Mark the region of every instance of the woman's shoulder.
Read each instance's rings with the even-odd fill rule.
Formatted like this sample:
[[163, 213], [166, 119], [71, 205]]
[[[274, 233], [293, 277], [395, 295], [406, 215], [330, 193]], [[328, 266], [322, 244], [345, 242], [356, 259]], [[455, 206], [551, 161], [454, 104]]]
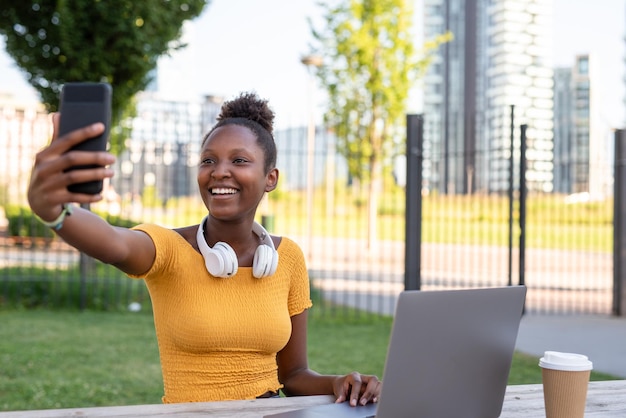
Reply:
[[304, 254], [300, 246], [297, 242], [290, 238], [285, 236], [272, 236], [276, 248], [279, 253], [292, 254], [290, 255], [299, 256]]
[[190, 241], [190, 237], [195, 237], [195, 230], [197, 229], [197, 225], [173, 229], [156, 224], [150, 223], [144, 223], [133, 227], [133, 229], [143, 231], [153, 238], [159, 241], [164, 240], [173, 240], [177, 241], [181, 238], [190, 243], [196, 241]]
[[171, 231], [175, 232], [183, 238], [188, 242], [193, 245], [196, 241], [196, 236], [199, 225], [194, 225], [190, 226], [176, 228]]

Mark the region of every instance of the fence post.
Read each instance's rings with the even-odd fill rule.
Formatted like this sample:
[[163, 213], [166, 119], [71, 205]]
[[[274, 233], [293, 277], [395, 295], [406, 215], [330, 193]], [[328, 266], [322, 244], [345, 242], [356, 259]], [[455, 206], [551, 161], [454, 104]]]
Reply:
[[514, 212], [514, 150], [514, 114], [515, 106], [511, 104], [510, 109], [510, 146], [509, 169], [509, 190], [508, 194], [509, 202], [509, 226], [508, 231], [509, 235], [508, 246], [509, 244], [508, 253], [508, 285], [512, 286], [513, 268], [513, 234]]
[[626, 130], [616, 130], [614, 136], [615, 142], [614, 147], [615, 151], [614, 162], [614, 239], [614, 272], [613, 295], [613, 314], [619, 316], [626, 316]]
[[423, 156], [422, 152], [423, 130], [423, 120], [422, 115], [407, 115], [407, 129], [406, 152], [407, 164], [405, 189], [406, 193], [405, 214], [405, 273], [404, 284], [405, 290], [419, 290], [421, 286], [420, 264], [421, 260], [421, 231], [422, 209], [422, 166]]
[[525, 173], [526, 175], [526, 165], [527, 161], [526, 156], [526, 150], [527, 146], [526, 141], [527, 124], [521, 125], [520, 144], [520, 173], [519, 196], [519, 224], [520, 228], [519, 247], [519, 285], [525, 285], [525, 245], [526, 223], [526, 201], [527, 191]]

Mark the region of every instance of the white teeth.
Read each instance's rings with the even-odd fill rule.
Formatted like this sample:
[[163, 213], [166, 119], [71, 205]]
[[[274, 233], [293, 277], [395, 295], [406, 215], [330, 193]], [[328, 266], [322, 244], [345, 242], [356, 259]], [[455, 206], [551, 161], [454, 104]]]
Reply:
[[212, 194], [234, 194], [238, 191], [236, 189], [228, 188], [215, 188], [211, 190]]

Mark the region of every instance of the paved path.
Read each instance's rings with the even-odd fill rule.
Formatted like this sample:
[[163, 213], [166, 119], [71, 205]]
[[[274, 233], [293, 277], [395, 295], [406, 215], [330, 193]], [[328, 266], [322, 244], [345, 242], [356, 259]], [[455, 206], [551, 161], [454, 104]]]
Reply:
[[531, 355], [540, 356], [546, 351], [555, 351], [572, 352], [587, 355], [594, 365], [594, 370], [626, 378], [626, 317], [579, 315], [525, 315], [521, 322], [516, 346], [517, 350]]

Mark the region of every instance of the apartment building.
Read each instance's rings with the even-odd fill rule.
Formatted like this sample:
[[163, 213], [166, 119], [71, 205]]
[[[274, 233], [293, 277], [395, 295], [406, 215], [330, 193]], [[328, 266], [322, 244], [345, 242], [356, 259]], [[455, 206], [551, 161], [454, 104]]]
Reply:
[[482, 193], [503, 192], [509, 189], [511, 154], [514, 161], [519, 161], [520, 143], [520, 125], [527, 125], [527, 186], [529, 190], [553, 191], [553, 71], [551, 65], [551, 0], [424, 0], [424, 34], [425, 40], [450, 30], [455, 40], [441, 46], [424, 80], [425, 157], [424, 172], [425, 188], [443, 193]]

